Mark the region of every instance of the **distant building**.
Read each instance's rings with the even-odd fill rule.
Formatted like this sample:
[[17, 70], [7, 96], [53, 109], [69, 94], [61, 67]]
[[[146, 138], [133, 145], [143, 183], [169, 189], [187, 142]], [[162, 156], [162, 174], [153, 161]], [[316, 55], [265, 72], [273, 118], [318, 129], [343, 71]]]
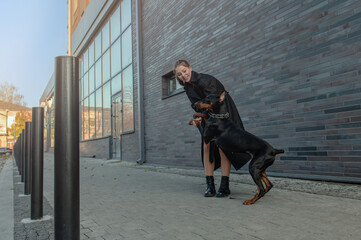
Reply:
[[[234, 99], [247, 130], [263, 138], [275, 146], [287, 150], [270, 169], [270, 175], [314, 179], [353, 182], [361, 182], [361, 23], [361, 1], [290, 1], [251, 1], [187, 0], [179, 1], [157, 0], [69, 0], [69, 35], [68, 54], [80, 58], [80, 90], [81, 130], [80, 149], [82, 155], [119, 159], [132, 162], [141, 161], [172, 166], [201, 167], [200, 138], [198, 131], [186, 124], [194, 113], [182, 88], [175, 80], [172, 72], [174, 62], [179, 59], [187, 59], [196, 71], [211, 74], [221, 81]], [[51, 88], [47, 89], [44, 102], [52, 102]]]
[[12, 128], [11, 127], [15, 122], [16, 118], [16, 114], [21, 111], [26, 111], [31, 113], [31, 108], [3, 101], [0, 100], [0, 147], [5, 147], [12, 148], [13, 146], [14, 140], [14, 136], [8, 133], [8, 128]]

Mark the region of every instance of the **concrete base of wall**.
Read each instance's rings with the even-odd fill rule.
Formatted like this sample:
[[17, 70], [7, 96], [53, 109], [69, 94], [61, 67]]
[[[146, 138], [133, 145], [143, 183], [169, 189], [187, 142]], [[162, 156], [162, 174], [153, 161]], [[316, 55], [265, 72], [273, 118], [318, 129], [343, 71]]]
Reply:
[[93, 157], [98, 158], [111, 159], [111, 153], [110, 149], [111, 145], [111, 138], [110, 136], [98, 139], [94, 139], [85, 141], [81, 141], [79, 145], [80, 155], [80, 156], [85, 157]]

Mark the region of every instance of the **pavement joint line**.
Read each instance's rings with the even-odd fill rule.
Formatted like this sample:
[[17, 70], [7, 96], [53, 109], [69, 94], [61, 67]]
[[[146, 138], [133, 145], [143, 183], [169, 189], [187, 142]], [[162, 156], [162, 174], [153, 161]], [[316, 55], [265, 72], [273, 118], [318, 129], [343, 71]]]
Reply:
[[47, 215], [43, 216], [43, 217], [39, 219], [35, 219], [33, 220], [29, 218], [22, 219], [21, 222], [22, 223], [26, 224], [31, 223], [38, 222], [47, 221], [53, 219], [53, 217], [49, 215]]

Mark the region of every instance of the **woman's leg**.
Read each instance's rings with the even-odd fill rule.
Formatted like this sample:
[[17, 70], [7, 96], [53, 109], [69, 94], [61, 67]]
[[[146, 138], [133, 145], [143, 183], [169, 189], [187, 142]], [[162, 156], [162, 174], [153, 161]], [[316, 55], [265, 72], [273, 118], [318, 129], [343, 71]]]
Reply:
[[213, 178], [214, 171], [215, 161], [214, 161], [211, 163], [209, 159], [210, 148], [210, 144], [205, 144], [204, 142], [203, 147], [203, 161], [206, 177], [207, 188], [204, 194], [205, 197], [211, 197], [215, 196], [216, 192], [214, 182], [214, 176]]
[[213, 176], [214, 174], [215, 161], [214, 161], [211, 163], [209, 159], [210, 149], [210, 144], [203, 143], [203, 160], [205, 172], [206, 176]]
[[221, 149], [219, 147], [220, 158], [221, 156], [221, 162], [222, 176], [226, 176], [229, 177], [231, 168], [231, 163], [230, 161]]
[[220, 157], [221, 157], [221, 161], [222, 177], [220, 186], [218, 192], [216, 193], [216, 197], [225, 197], [229, 195], [230, 194], [229, 183], [229, 174], [230, 176], [231, 163], [227, 157], [221, 149], [219, 149]]

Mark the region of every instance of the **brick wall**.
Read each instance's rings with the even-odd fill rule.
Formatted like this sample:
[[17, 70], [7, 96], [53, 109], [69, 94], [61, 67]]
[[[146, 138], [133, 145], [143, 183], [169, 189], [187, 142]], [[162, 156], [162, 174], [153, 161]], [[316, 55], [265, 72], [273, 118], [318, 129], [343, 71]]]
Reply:
[[193, 166], [201, 166], [200, 153], [200, 137], [197, 130], [186, 125], [193, 113], [185, 93], [161, 100], [161, 76], [172, 70], [174, 62], [178, 59], [188, 59], [195, 71], [211, 74], [221, 81], [234, 99], [247, 130], [263, 138], [276, 147], [286, 149], [286, 154], [280, 157], [269, 171], [276, 175], [345, 181], [361, 181], [361, 43], [361, 0], [320, 0], [228, 1], [208, 0], [190, 1], [143, 0], [144, 58], [146, 137], [146, 154], [148, 162], [174, 165]]

